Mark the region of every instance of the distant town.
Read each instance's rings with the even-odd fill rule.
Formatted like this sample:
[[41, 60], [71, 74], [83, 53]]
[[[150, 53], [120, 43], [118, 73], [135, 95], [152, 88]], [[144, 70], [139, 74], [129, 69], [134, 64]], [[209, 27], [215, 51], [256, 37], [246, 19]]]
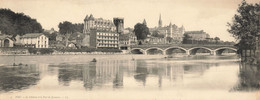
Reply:
[[[168, 21], [168, 25], [163, 24], [163, 19], [161, 19], [161, 15], [158, 16], [158, 27], [148, 28], [147, 26], [148, 22], [144, 19], [143, 22], [137, 22], [135, 28], [124, 27], [124, 18], [114, 17], [116, 18], [110, 19], [96, 18], [91, 14], [85, 17], [82, 21], [84, 23], [72, 23], [68, 21], [61, 22], [58, 27], [60, 27], [58, 31], [53, 28], [49, 30], [43, 29], [37, 32], [35, 29], [31, 31], [26, 31], [29, 29], [21, 29], [22, 26], [16, 26], [18, 31], [15, 34], [5, 30], [5, 27], [2, 27], [0, 33], [0, 47], [7, 48], [7, 49], [2, 49], [1, 53], [6, 54], [14, 53], [17, 49], [9, 49], [11, 48], [28, 48], [32, 49], [27, 51], [15, 52], [16, 53], [27, 53], [34, 54], [39, 53], [39, 48], [53, 48], [54, 50], [46, 50], [52, 53], [56, 50], [64, 52], [68, 51], [72, 52], [76, 51], [91, 52], [97, 51], [106, 52], [116, 52], [131, 53], [130, 46], [137, 45], [157, 45], [170, 44], [174, 45], [185, 44], [206, 44], [229, 45], [233, 45], [236, 43], [227, 41], [223, 41], [218, 37], [210, 37], [210, 35], [202, 29], [198, 30], [187, 31], [184, 26], [178, 26]], [[30, 18], [29, 16], [17, 13], [15, 13], [8, 9], [0, 9], [4, 12], [12, 13], [15, 15], [21, 15]], [[7, 18], [11, 16], [5, 16], [5, 13], [1, 14]], [[26, 21], [26, 19], [19, 19], [22, 21]], [[18, 16], [15, 21], [19, 20]], [[36, 27], [31, 25], [32, 26], [28, 28]], [[32, 48], [35, 48], [34, 51]], [[31, 20], [37, 21], [33, 19]]]

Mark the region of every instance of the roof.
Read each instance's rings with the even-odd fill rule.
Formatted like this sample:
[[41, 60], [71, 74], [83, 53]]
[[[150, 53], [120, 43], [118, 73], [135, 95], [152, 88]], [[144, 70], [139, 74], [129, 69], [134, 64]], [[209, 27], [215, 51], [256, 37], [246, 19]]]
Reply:
[[8, 38], [11, 38], [13, 36], [5, 35], [0, 35], [0, 40]]
[[186, 31], [185, 34], [206, 34], [206, 31], [205, 33], [202, 29], [201, 31]]
[[35, 38], [45, 34], [41, 33], [29, 33], [24, 35], [21, 37], [26, 38]]

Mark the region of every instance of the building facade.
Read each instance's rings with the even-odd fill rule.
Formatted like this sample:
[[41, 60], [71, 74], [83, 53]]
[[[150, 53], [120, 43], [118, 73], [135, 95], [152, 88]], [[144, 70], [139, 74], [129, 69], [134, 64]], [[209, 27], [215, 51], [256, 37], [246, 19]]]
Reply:
[[191, 37], [191, 40], [195, 40], [200, 41], [206, 40], [210, 38], [210, 35], [202, 30], [198, 31], [187, 31], [183, 34], [186, 34]]
[[91, 29], [94, 29], [106, 31], [116, 31], [116, 27], [112, 21], [111, 20], [107, 20], [102, 18], [94, 18], [92, 14], [89, 16], [87, 15], [84, 20], [84, 24], [83, 33], [85, 34], [89, 34]]
[[111, 31], [104, 31], [92, 29], [90, 32], [89, 39], [90, 40], [89, 43], [89, 47], [94, 48], [109, 48], [118, 49], [119, 45], [119, 34], [115, 32]]
[[83, 33], [85, 36], [82, 41], [82, 46], [85, 46], [93, 48], [109, 48], [118, 49], [119, 47], [119, 34], [123, 33], [124, 31], [124, 19], [122, 18], [114, 18], [112, 22], [112, 20], [108, 20], [101, 18], [94, 18], [92, 14], [89, 16], [87, 15], [84, 20], [84, 28]]
[[26, 34], [22, 36], [17, 35], [19, 38], [20, 39], [15, 42], [18, 43], [22, 43], [25, 47], [40, 48], [49, 48], [49, 41], [48, 36], [47, 38], [44, 34], [40, 33], [29, 33], [27, 34]]

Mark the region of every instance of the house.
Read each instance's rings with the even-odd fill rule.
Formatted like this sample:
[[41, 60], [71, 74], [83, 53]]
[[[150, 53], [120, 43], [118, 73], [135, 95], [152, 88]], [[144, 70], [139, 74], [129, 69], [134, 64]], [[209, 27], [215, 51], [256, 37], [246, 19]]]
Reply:
[[13, 47], [14, 45], [13, 46], [14, 42], [11, 38], [11, 36], [7, 35], [0, 35], [0, 47]]
[[26, 47], [41, 48], [49, 48], [49, 38], [47, 37], [42, 33], [29, 33], [25, 34], [25, 35], [16, 37], [17, 39], [16, 43], [20, 43], [24, 45]]

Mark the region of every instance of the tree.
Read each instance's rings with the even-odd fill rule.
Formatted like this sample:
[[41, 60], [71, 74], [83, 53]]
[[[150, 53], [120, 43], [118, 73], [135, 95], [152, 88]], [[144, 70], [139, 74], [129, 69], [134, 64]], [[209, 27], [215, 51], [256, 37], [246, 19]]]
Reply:
[[75, 29], [72, 27], [74, 27], [72, 23], [67, 21], [62, 22], [64, 23], [59, 23], [58, 28], [59, 26], [59, 33], [64, 35], [69, 34], [75, 33], [74, 32]]
[[[259, 20], [260, 4], [249, 4], [244, 0], [243, 0], [241, 4], [239, 5], [238, 12], [233, 18], [233, 21], [230, 23], [228, 23], [229, 28], [228, 31], [231, 34], [238, 40], [239, 40], [239, 44], [236, 46], [239, 46], [240, 49], [245, 48], [253, 48], [255, 44], [255, 40], [254, 39], [259, 31], [260, 31], [259, 22], [260, 22]], [[242, 46], [244, 47], [241, 47]]]
[[159, 34], [159, 32], [160, 31], [157, 30], [153, 31], [153, 32], [151, 36], [155, 37], [164, 38], [164, 35], [163, 34]]
[[43, 31], [42, 27], [40, 23], [38, 23], [36, 19], [32, 19], [32, 18], [28, 16], [23, 14], [24, 13], [16, 13], [12, 11], [9, 9], [0, 9], [0, 29], [4, 34], [16, 36], [17, 35], [23, 35], [27, 33], [39, 33], [43, 32]]
[[183, 40], [182, 43], [185, 44], [189, 44], [189, 42], [192, 37], [187, 34], [184, 34]]
[[169, 43], [173, 42], [173, 38], [169, 37], [166, 37], [166, 41]]
[[217, 44], [220, 39], [219, 37], [215, 37], [214, 39], [216, 42]]
[[78, 32], [83, 33], [84, 24], [80, 23], [72, 24], [72, 23], [68, 21], [63, 21], [65, 22], [59, 23], [59, 27], [58, 25], [59, 29], [59, 32], [64, 35], [67, 34], [72, 34]]
[[77, 24], [73, 24], [74, 30], [76, 32], [78, 32], [83, 33], [84, 25], [83, 23], [75, 23]]
[[139, 23], [137, 23], [134, 27], [134, 32], [137, 38], [137, 40], [142, 40], [142, 41], [146, 39], [148, 37], [146, 36], [150, 34], [149, 29], [146, 25]]
[[49, 38], [49, 41], [56, 41], [56, 37], [58, 34], [58, 32], [56, 31], [51, 34], [47, 32], [43, 32], [43, 34]]

